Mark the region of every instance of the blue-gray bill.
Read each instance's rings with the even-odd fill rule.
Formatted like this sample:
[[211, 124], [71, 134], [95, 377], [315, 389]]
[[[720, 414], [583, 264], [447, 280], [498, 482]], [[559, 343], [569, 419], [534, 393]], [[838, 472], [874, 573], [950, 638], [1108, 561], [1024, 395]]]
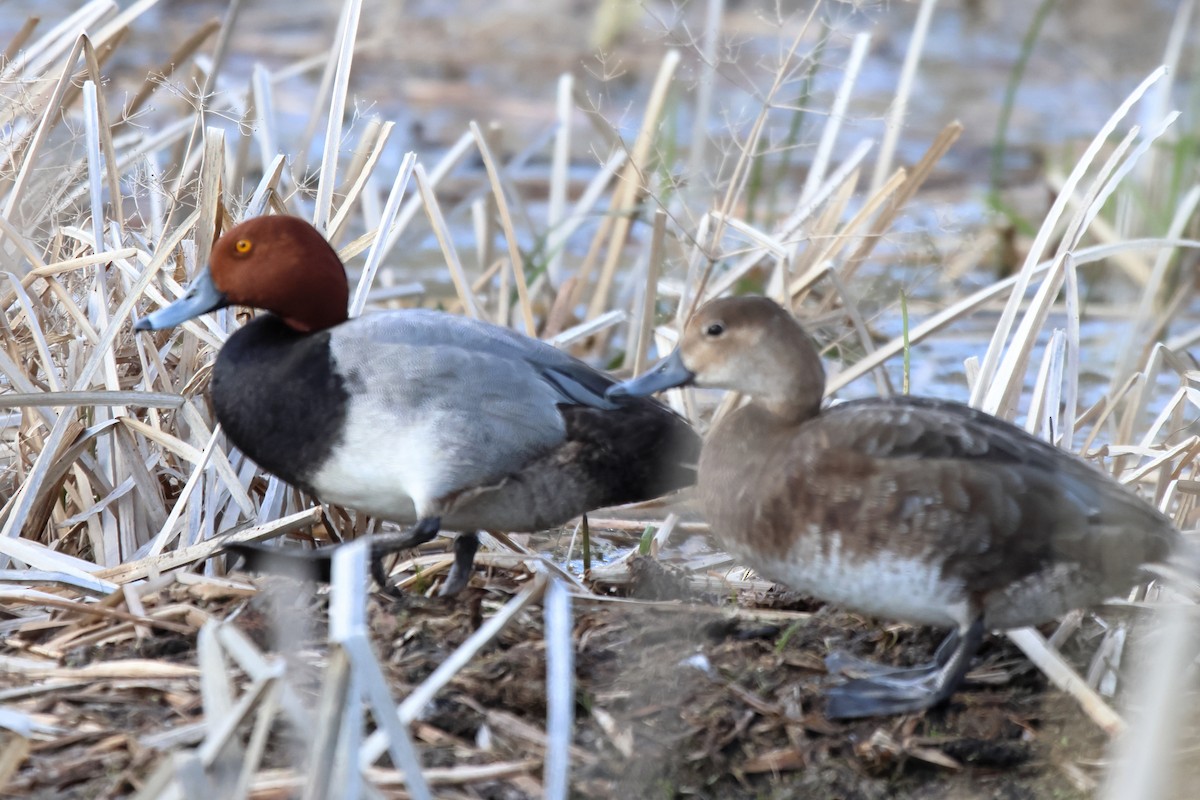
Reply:
[[134, 324], [134, 330], [158, 330], [173, 327], [202, 314], [227, 306], [228, 301], [222, 292], [215, 286], [207, 266], [195, 277], [184, 296], [171, 304], [137, 320]]
[[670, 388], [688, 385], [693, 381], [695, 376], [683, 363], [680, 351], [677, 349], [648, 371], [641, 375], [611, 387], [606, 391], [605, 396], [610, 399], [625, 397], [645, 397]]

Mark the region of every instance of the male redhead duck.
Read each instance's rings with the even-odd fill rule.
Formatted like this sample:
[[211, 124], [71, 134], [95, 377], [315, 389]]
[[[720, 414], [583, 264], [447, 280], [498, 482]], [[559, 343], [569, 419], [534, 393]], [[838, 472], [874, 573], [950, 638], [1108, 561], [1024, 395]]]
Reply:
[[1004, 421], [961, 404], [906, 396], [859, 400], [821, 409], [826, 376], [814, 343], [788, 311], [764, 297], [742, 297], [710, 301], [690, 319], [678, 348], [650, 372], [608, 390], [609, 399], [647, 396], [666, 388], [692, 384], [741, 392], [750, 401], [720, 421], [708, 435], [700, 458], [698, 486], [708, 521], [729, 551], [768, 579], [863, 613], [910, 623], [954, 628], [932, 664], [902, 670], [833, 656], [830, 668], [848, 664], [865, 677], [843, 683], [827, 691], [827, 715], [835, 719], [919, 711], [947, 699], [960, 683], [986, 631], [1042, 624], [1072, 609], [1096, 604], [1132, 588], [1143, 564], [1164, 561], [1182, 539], [1169, 520], [1127, 488], [1077, 458]]
[[[595, 508], [647, 500], [693, 483], [700, 440], [684, 420], [656, 401], [636, 398], [606, 399], [612, 379], [550, 345], [496, 325], [431, 310], [392, 310], [347, 319], [348, 285], [342, 261], [320, 233], [302, 218], [265, 215], [234, 226], [214, 244], [210, 261], [179, 300], [135, 322], [136, 330], [159, 330], [231, 304], [267, 310], [230, 336], [217, 357], [210, 388], [216, 415], [230, 440], [263, 469], [327, 502], [341, 504], [384, 519], [416, 524], [404, 533], [376, 536], [373, 564], [376, 579], [386, 588], [380, 561], [382, 555], [432, 540], [442, 527], [462, 533], [455, 541], [455, 561], [441, 593], [454, 594], [469, 582], [479, 530], [528, 531], [554, 527]], [[292, 568], [315, 560], [314, 575], [328, 574], [328, 554], [281, 557], [279, 550], [239, 549], [252, 565]]]

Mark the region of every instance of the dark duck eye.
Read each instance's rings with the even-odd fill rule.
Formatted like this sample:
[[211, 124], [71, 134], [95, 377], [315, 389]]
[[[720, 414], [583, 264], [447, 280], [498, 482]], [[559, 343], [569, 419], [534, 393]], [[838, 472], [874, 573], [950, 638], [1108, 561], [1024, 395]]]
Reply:
[[720, 337], [725, 331], [725, 325], [721, 322], [714, 322], [705, 327], [704, 332], [705, 336], [713, 338]]

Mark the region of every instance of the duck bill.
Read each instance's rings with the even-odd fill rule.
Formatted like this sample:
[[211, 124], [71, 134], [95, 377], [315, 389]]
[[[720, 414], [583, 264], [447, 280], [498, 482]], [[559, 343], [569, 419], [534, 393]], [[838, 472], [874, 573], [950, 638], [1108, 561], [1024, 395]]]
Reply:
[[134, 330], [158, 330], [173, 327], [204, 313], [225, 307], [229, 304], [223, 293], [215, 286], [209, 269], [205, 267], [193, 280], [184, 296], [167, 306], [137, 320], [134, 324]]
[[606, 397], [610, 399], [625, 397], [644, 397], [671, 388], [690, 385], [696, 376], [684, 365], [680, 351], [677, 349], [650, 370], [640, 376], [610, 387], [606, 392]]

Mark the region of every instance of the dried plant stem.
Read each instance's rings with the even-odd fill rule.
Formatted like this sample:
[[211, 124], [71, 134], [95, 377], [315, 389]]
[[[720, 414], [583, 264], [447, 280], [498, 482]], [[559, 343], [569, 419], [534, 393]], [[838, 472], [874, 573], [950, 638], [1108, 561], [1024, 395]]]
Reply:
[[[648, 100], [642, 124], [630, 152], [629, 159], [623, 171], [610, 207], [612, 221], [606, 257], [586, 313], [589, 319], [599, 316], [607, 307], [612, 285], [632, 223], [635, 208], [646, 189], [646, 176], [650, 166], [650, 157], [672, 79], [680, 61], [680, 52], [671, 49], [663, 58]], [[580, 275], [580, 281], [586, 281], [586, 276]]]

